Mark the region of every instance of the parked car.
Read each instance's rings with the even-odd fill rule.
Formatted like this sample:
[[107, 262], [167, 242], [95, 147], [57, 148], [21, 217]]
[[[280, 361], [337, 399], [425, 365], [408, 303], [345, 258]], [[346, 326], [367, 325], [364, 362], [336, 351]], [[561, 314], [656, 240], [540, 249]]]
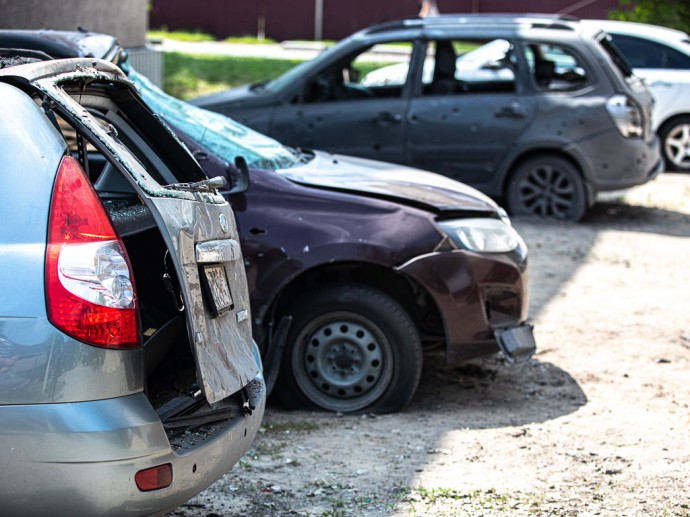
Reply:
[[[271, 81], [237, 88], [193, 100], [194, 104], [235, 118], [240, 122], [295, 147], [323, 149], [428, 169], [465, 182], [495, 198], [502, 198], [512, 214], [533, 214], [578, 220], [600, 191], [619, 189], [645, 183], [662, 169], [657, 141], [651, 128], [652, 97], [646, 87], [626, 67], [604, 33], [559, 16], [447, 15], [383, 24], [359, 32], [333, 46], [314, 59], [299, 65]], [[358, 79], [372, 76], [375, 69], [392, 66], [390, 62], [373, 62], [381, 45], [393, 45], [406, 56], [400, 80], [367, 86]], [[478, 68], [458, 68], [458, 56], [481, 47], [506, 50]], [[435, 67], [430, 79], [423, 71], [424, 64], [432, 56]]]
[[655, 98], [653, 113], [653, 128], [658, 134], [667, 170], [690, 171], [690, 36], [684, 32], [658, 26], [630, 22], [599, 20], [588, 20], [583, 23], [605, 30], [632, 66], [635, 74], [645, 80]]
[[[225, 192], [236, 211], [250, 289], [254, 334], [262, 349], [269, 385], [278, 376], [276, 393], [288, 407], [311, 407], [344, 412], [401, 410], [412, 400], [420, 378], [423, 353], [437, 353], [450, 364], [502, 350], [509, 360], [529, 358], [536, 348], [528, 322], [527, 249], [501, 209], [487, 197], [469, 187], [442, 176], [405, 167], [316, 151], [304, 151], [287, 147], [221, 115], [191, 105], [168, 96], [131, 68], [120, 52], [109, 52], [129, 74], [146, 103], [178, 133], [211, 177], [222, 175], [232, 179], [232, 185], [248, 184], [244, 192]], [[234, 166], [237, 157], [248, 164], [249, 172]], [[112, 37], [109, 42], [102, 49], [117, 45]], [[51, 32], [51, 42], [59, 38]]]
[[261, 422], [265, 403], [265, 387], [258, 350], [252, 339], [249, 297], [235, 220], [229, 204], [216, 190], [221, 180], [207, 179], [193, 157], [147, 108], [122, 72], [114, 65], [91, 58], [40, 62], [36, 53], [10, 51], [0, 58], [0, 94], [4, 102], [0, 128], [2, 187], [0, 191], [0, 383], [0, 494], [3, 515], [159, 515], [180, 505], [222, 476], [249, 448]]

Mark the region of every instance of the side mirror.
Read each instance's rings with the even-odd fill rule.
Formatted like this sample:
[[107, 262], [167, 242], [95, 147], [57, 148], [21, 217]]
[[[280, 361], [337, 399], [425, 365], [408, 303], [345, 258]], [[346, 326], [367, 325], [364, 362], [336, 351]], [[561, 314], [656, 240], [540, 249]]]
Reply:
[[237, 174], [229, 191], [228, 192], [230, 195], [245, 192], [249, 187], [249, 170], [245, 159], [241, 156], [237, 156], [235, 159], [235, 167], [237, 170]]

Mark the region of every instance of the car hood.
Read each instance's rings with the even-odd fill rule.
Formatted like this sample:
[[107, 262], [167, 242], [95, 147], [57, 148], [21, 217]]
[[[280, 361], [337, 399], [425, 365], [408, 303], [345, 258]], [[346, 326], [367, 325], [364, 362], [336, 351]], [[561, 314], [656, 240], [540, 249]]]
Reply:
[[496, 203], [476, 189], [438, 174], [400, 165], [318, 151], [314, 151], [314, 157], [306, 163], [275, 171], [297, 183], [329, 189], [368, 195], [380, 198], [390, 199], [439, 212], [444, 211], [470, 211], [495, 213], [499, 210]]

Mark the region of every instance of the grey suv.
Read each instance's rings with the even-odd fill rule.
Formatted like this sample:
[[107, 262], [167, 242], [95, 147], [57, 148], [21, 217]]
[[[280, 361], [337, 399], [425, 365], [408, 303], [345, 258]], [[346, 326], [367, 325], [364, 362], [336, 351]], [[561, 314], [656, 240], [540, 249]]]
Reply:
[[313, 148], [406, 164], [438, 172], [470, 184], [495, 198], [502, 198], [513, 214], [536, 214], [576, 220], [582, 216], [599, 191], [619, 189], [641, 184], [662, 170], [659, 147], [651, 127], [650, 112], [652, 98], [644, 84], [635, 77], [605, 33], [573, 20], [550, 16], [447, 15], [430, 18], [404, 20], [376, 26], [355, 34], [272, 81], [238, 88], [194, 100], [195, 104], [230, 116], [289, 145]]

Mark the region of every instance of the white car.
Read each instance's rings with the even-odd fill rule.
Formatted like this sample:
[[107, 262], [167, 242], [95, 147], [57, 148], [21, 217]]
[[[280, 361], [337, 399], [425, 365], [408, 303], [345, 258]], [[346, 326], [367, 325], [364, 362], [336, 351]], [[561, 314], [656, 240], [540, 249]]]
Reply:
[[583, 22], [595, 25], [610, 34], [615, 44], [625, 56], [634, 69], [634, 73], [646, 81], [655, 98], [656, 102], [653, 112], [653, 127], [659, 136], [667, 170], [690, 171], [690, 36], [684, 32], [659, 26], [631, 22], [596, 20], [587, 20]]

